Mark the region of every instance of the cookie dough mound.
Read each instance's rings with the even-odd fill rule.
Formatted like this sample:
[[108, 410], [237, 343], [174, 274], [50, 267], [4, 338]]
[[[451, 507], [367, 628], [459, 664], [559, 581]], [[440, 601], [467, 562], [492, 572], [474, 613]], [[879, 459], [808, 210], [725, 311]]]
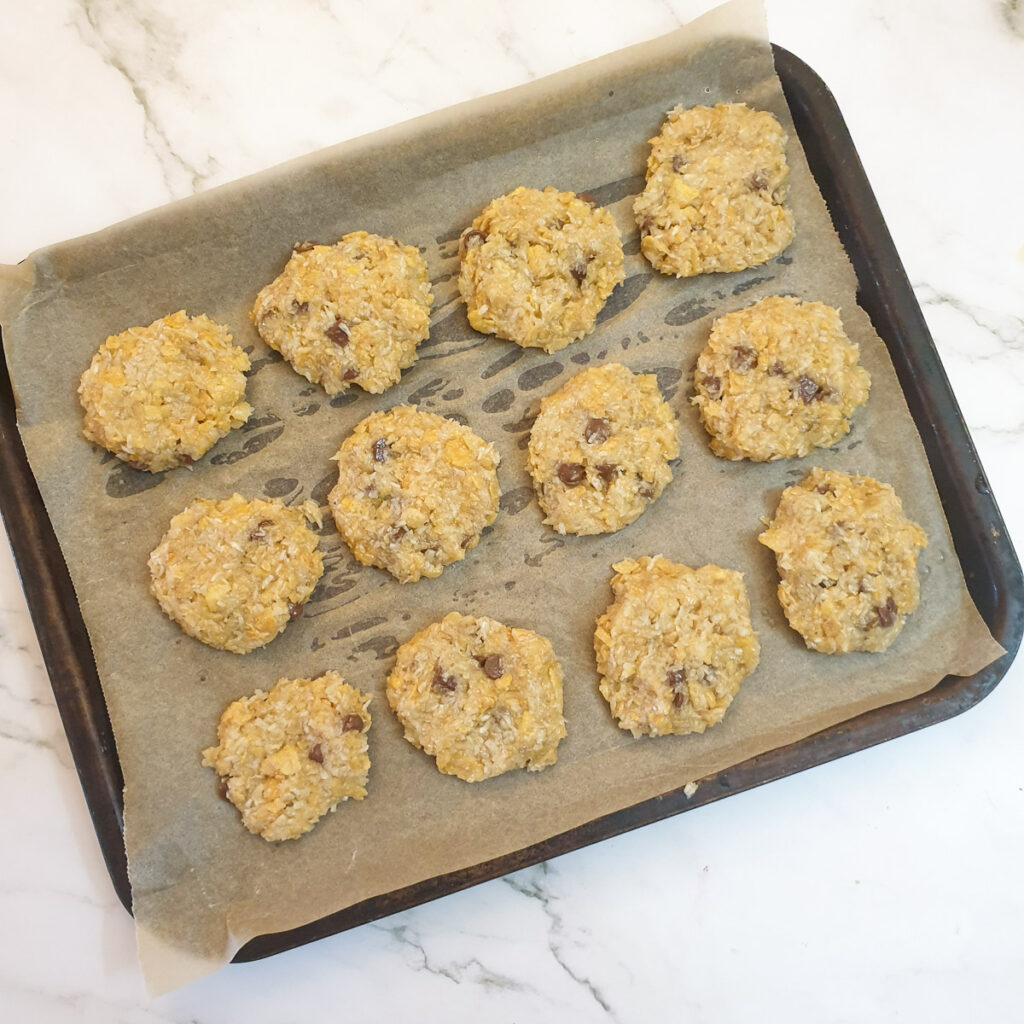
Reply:
[[406, 740], [435, 758], [438, 770], [472, 783], [515, 769], [539, 770], [556, 762], [558, 744], [566, 734], [562, 713], [562, 671], [548, 639], [525, 629], [510, 628], [492, 619], [451, 613], [411, 638], [398, 649], [395, 666], [387, 681], [387, 699], [405, 730]]
[[706, 348], [698, 358], [693, 403], [697, 406], [715, 454], [728, 459], [773, 460], [807, 455], [816, 448], [833, 445], [850, 430], [849, 416], [868, 399], [870, 376], [858, 363], [859, 348], [846, 337], [838, 311], [820, 302], [805, 302], [795, 298], [773, 296], [715, 320]]
[[809, 648], [829, 654], [852, 651], [881, 652], [888, 648], [900, 632], [907, 616], [919, 606], [920, 594], [917, 567], [918, 552], [928, 544], [924, 531], [904, 515], [901, 502], [891, 487], [872, 478], [814, 468], [801, 483], [784, 490], [773, 521], [758, 540], [775, 552], [780, 580], [778, 596], [790, 626], [800, 634]]
[[84, 412], [84, 435], [136, 469], [157, 472], [194, 463], [232, 429], [245, 423], [253, 409], [244, 399], [249, 359], [244, 351], [233, 344], [228, 329], [202, 315], [190, 319], [183, 310], [142, 327], [134, 327], [105, 340], [82, 375], [78, 392]]
[[416, 248], [360, 230], [344, 236], [336, 245], [298, 244], [282, 273], [259, 293], [250, 316], [263, 340], [285, 358], [296, 371], [334, 396], [354, 384], [377, 395], [399, 381], [402, 370], [414, 364], [418, 344], [428, 337], [432, 296], [425, 262]]
[[644, 255], [657, 270], [683, 278], [709, 272], [731, 272], [762, 264], [774, 258], [788, 246], [794, 236], [793, 215], [784, 205], [789, 171], [785, 155], [786, 135], [774, 115], [737, 103], [674, 109], [651, 144], [645, 190], [633, 204]]
[[226, 500], [197, 499], [172, 519], [167, 532], [150, 557], [151, 590], [164, 612], [189, 635], [213, 647], [241, 654], [266, 645], [300, 614], [324, 570], [316, 533], [307, 527], [307, 520], [321, 526], [320, 510], [312, 500], [291, 508], [278, 500], [246, 500], [237, 494]]
[[540, 402], [540, 412], [530, 432], [528, 465], [546, 521], [558, 532], [583, 535], [613, 532], [636, 520], [664, 489], [673, 476], [669, 461], [680, 453], [675, 415], [660, 395], [655, 375], [634, 375], [628, 368], [614, 363], [585, 370]]
[[329, 672], [317, 679], [281, 679], [267, 693], [260, 690], [229, 705], [222, 715], [217, 732], [218, 744], [203, 751], [203, 764], [214, 769], [223, 780], [226, 798], [240, 811], [245, 828], [269, 841], [295, 839], [311, 830], [318, 820], [343, 800], [365, 798], [369, 764], [367, 734], [372, 720], [368, 708], [371, 697], [345, 683], [337, 672]]
[[385, 569], [403, 583], [439, 575], [446, 566], [461, 559], [478, 543], [481, 533], [497, 516], [500, 493], [496, 470], [500, 457], [494, 447], [454, 420], [401, 405], [388, 411], [374, 413], [359, 423], [334, 457], [338, 465], [338, 482], [328, 497], [339, 533], [359, 562]]
[[588, 334], [594, 327], [597, 315], [616, 286], [624, 280], [624, 261], [620, 236], [611, 214], [574, 193], [520, 187], [490, 203], [463, 234], [460, 242], [461, 264], [459, 287], [473, 329], [551, 353]]
[[749, 603], [741, 573], [710, 565], [695, 569], [655, 556], [615, 563], [612, 584], [614, 601], [596, 623], [595, 644], [601, 691], [620, 727], [636, 736], [699, 733], [721, 720], [744, 678], [758, 665], [760, 651], [757, 636], [751, 625]]

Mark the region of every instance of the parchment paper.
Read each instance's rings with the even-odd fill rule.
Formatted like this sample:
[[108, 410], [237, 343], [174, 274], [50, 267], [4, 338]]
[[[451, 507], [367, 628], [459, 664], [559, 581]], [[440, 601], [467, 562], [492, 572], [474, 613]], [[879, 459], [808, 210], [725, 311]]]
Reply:
[[[220, 966], [251, 936], [295, 927], [367, 898], [514, 851], [869, 710], [928, 690], [947, 673], [971, 674], [1000, 654], [967, 594], [924, 455], [885, 350], [855, 299], [855, 280], [805, 163], [774, 71], [760, 4], [741, 0], [671, 35], [535, 83], [372, 135], [45, 251], [1, 275], [4, 338], [26, 449], [67, 560], [91, 638], [125, 777], [125, 835], [142, 964], [152, 992], [166, 990]], [[402, 586], [384, 572], [356, 565], [327, 517], [321, 540], [327, 570], [302, 618], [260, 652], [239, 656], [206, 648], [164, 617], [149, 594], [146, 561], [172, 516], [194, 498], [240, 494], [325, 502], [335, 476], [330, 458], [355, 423], [371, 411], [406, 402], [462, 419], [501, 450], [502, 513], [476, 549], [437, 579]], [[635, 740], [615, 726], [597, 689], [592, 640], [593, 622], [610, 600], [611, 563], [648, 552], [695, 565], [713, 562], [745, 573], [762, 657], [721, 724], [702, 736]], [[554, 768], [471, 785], [437, 773], [431, 760], [405, 742], [382, 694], [397, 644], [452, 609], [490, 616], [549, 635], [564, 668], [567, 735]], [[782, 490], [816, 464], [889, 480], [931, 540], [921, 562], [922, 606], [886, 655], [826, 656], [808, 651], [786, 624], [776, 599], [774, 556], [755, 539]], [[787, 127], [797, 236], [789, 250], [767, 267], [682, 281], [660, 276], [641, 259], [630, 203], [642, 186], [648, 141], [672, 106], [737, 100], [773, 111]], [[715, 317], [774, 293], [791, 293], [837, 306], [872, 378], [871, 398], [842, 444], [804, 460], [755, 465], [716, 460], [689, 400], [694, 362]], [[263, 346], [246, 316], [257, 290], [279, 272], [296, 240], [332, 240], [358, 228], [395, 236], [424, 250], [436, 296], [431, 336], [399, 385], [381, 397], [352, 391], [331, 401]], [[587, 191], [616, 215], [627, 247], [627, 274], [591, 336], [552, 356], [475, 334], [456, 295], [457, 236], [487, 201], [521, 184]], [[181, 309], [223, 321], [254, 357], [248, 395], [256, 413], [193, 468], [155, 476], [130, 470], [82, 440], [77, 378], [104, 337]], [[228, 702], [282, 676], [314, 676], [332, 667], [374, 695], [369, 798], [343, 805], [300, 841], [270, 844], [247, 833], [199, 758]], [[679, 416], [683, 449], [673, 484], [636, 524], [608, 537], [562, 538], [544, 525], [526, 473], [524, 448], [539, 399], [587, 365], [614, 360], [653, 373]]]

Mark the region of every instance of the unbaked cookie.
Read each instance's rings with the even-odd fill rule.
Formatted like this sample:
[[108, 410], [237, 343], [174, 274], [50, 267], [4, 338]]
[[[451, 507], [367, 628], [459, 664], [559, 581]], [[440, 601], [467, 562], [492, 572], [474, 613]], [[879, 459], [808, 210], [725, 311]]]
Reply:
[[242, 654], [267, 644], [300, 614], [324, 570], [316, 533], [307, 527], [307, 520], [321, 526], [320, 508], [312, 500], [291, 508], [278, 500], [246, 500], [238, 494], [224, 500], [197, 499], [172, 519], [166, 534], [150, 556], [151, 590], [165, 613], [189, 635], [213, 647]]
[[820, 302], [805, 302], [797, 298], [770, 296], [745, 309], [722, 316], [715, 321], [706, 347], [699, 357], [694, 379], [696, 394], [693, 401], [710, 436], [713, 453], [725, 458], [764, 461], [807, 455], [815, 448], [833, 445], [850, 430], [849, 416], [868, 399], [870, 377], [859, 364], [859, 348], [846, 337], [838, 311]]
[[395, 666], [387, 681], [387, 700], [404, 728], [406, 740], [435, 758], [438, 770], [469, 782], [481, 781], [514, 769], [538, 770], [556, 763], [558, 742], [567, 734], [562, 715], [562, 671], [548, 639], [525, 629], [510, 628], [492, 619], [451, 613], [411, 638], [397, 650]]
[[574, 193], [520, 187], [490, 203], [463, 234], [460, 243], [461, 264], [459, 287], [473, 329], [551, 353], [588, 334], [594, 327], [597, 315], [616, 286], [624, 280], [624, 261], [620, 236], [610, 213]]
[[693, 569], [658, 556], [615, 563], [612, 585], [615, 600], [598, 620], [595, 633], [595, 648], [601, 691], [620, 727], [637, 736], [700, 732], [722, 720], [743, 679], [758, 665], [760, 651], [757, 636], [751, 625], [749, 603], [741, 573], [710, 565]]
[[267, 693], [260, 690], [229, 705], [221, 717], [217, 732], [218, 745], [203, 751], [203, 764], [214, 769], [223, 780], [225, 797], [240, 811], [245, 828], [269, 841], [295, 839], [312, 829], [319, 819], [343, 800], [365, 798], [369, 764], [367, 736], [372, 719], [367, 706], [372, 698], [344, 682], [339, 674], [333, 671], [314, 679], [281, 679]]
[[643, 255], [662, 273], [685, 277], [712, 272], [732, 272], [767, 262], [787, 248], [794, 235], [793, 214], [784, 206], [789, 171], [785, 155], [786, 135], [774, 115], [739, 103], [674, 109], [651, 144], [645, 190], [634, 202]]
[[283, 272], [260, 292], [250, 315], [265, 343], [283, 355], [296, 371], [334, 396], [354, 384], [371, 393], [381, 393], [400, 379], [401, 371], [414, 363], [418, 344], [428, 336], [432, 300], [426, 265], [417, 249], [361, 230], [346, 235], [334, 245], [303, 243], [296, 246]]
[[78, 392], [84, 412], [84, 435], [136, 469], [157, 472], [194, 463], [232, 429], [245, 423], [253, 409], [244, 399], [249, 359], [245, 352], [233, 344], [227, 328], [202, 315], [189, 318], [183, 310], [142, 327], [134, 327], [105, 340], [82, 375]]
[[328, 498], [340, 534], [358, 561], [387, 570], [403, 583], [438, 576], [446, 565], [462, 559], [478, 543], [481, 531], [496, 519], [500, 494], [496, 471], [500, 458], [495, 448], [458, 422], [407, 405], [372, 414], [359, 423], [334, 457], [338, 465], [338, 481]]
[[540, 402], [540, 412], [530, 432], [528, 466], [546, 522], [561, 534], [593, 534], [613, 532], [636, 520], [673, 478], [669, 461], [680, 453], [675, 414], [660, 395], [655, 375], [635, 375], [626, 367], [613, 363], [584, 370]]
[[870, 478], [814, 468], [800, 484], [784, 489], [773, 521], [758, 539], [775, 552], [779, 576], [778, 596], [790, 626], [800, 634], [808, 647], [825, 653], [856, 651], [880, 652], [888, 648], [902, 629], [907, 615], [919, 607], [920, 593], [917, 569], [918, 552], [928, 544], [924, 531], [904, 515], [901, 502], [891, 486]]

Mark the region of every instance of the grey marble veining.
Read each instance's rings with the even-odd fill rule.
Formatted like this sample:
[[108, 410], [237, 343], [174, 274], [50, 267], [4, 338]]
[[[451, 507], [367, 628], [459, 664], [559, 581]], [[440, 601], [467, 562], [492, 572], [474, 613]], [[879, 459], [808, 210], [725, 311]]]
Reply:
[[[948, 723], [260, 963], [233, 967], [155, 1001], [147, 1000], [135, 958], [132, 924], [109, 885], [8, 546], [0, 543], [0, 914], [0, 1005], [9, 1019], [54, 1022], [310, 1021], [328, 1014], [368, 1020], [618, 1021], [1010, 1021], [1019, 1016], [1024, 950], [1024, 888], [1016, 883], [1024, 847], [1024, 766], [1020, 752], [1024, 670], [1018, 662], [986, 701]], [[499, 5], [454, 1], [274, 0], [40, 0], [7, 5], [0, 77], [0, 261], [17, 262], [30, 251], [361, 133], [527, 80], [669, 30], [712, 3], [648, 0], [627, 4], [518, 0]], [[813, 8], [797, 0], [767, 0], [770, 34], [821, 74], [842, 108], [1015, 541], [1024, 543], [1024, 234], [1019, 187], [1024, 141], [1013, 99], [1024, 95], [1024, 6], [1018, 0], [836, 1]]]

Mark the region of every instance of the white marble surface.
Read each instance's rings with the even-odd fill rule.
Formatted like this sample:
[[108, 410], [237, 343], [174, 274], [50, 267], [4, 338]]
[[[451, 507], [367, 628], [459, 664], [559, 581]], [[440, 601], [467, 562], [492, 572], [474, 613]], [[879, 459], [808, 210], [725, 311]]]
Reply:
[[[1024, 685], [1021, 659], [982, 704], [950, 722], [255, 965], [235, 966], [155, 1001], [147, 999], [135, 959], [132, 922], [116, 900], [102, 862], [7, 545], [0, 542], [0, 1004], [3, 1020], [39, 1022], [310, 1021], [326, 1014], [364, 1020], [462, 1021], [1007, 1021], [1019, 1019], [1024, 988]], [[379, 126], [523, 81], [671, 29], [712, 3], [690, 0], [453, 2], [366, 0], [4, 0], [0, 50], [0, 262], [15, 262], [32, 250]], [[772, 38], [813, 66], [836, 93], [1016, 543], [1024, 548], [1024, 197], [1020, 181], [1024, 161], [1024, 4], [1020, 0], [766, 1]]]

